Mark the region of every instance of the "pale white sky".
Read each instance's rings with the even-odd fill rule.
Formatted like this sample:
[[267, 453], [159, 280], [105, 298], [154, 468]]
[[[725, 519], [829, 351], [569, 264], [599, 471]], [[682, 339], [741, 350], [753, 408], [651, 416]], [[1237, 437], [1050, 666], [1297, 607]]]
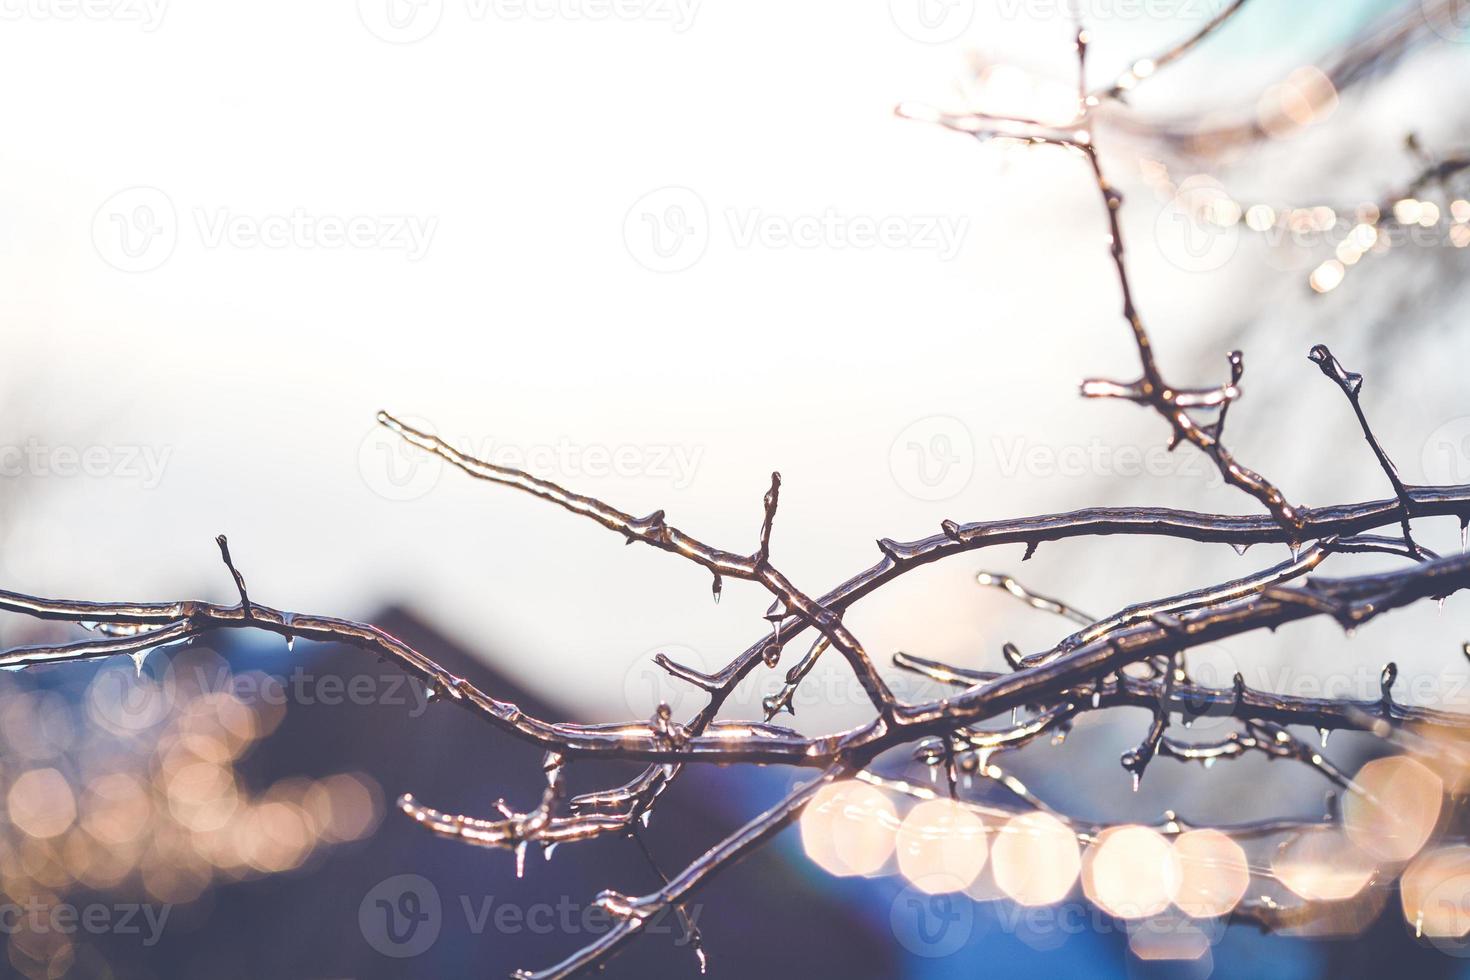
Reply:
[[[389, 8], [380, 3], [104, 4], [116, 17], [65, 16], [65, 5], [15, 0], [1, 34], [0, 306], [9, 352], [0, 364], [7, 446], [104, 447], [107, 475], [8, 477], [15, 515], [0, 556], [7, 588], [93, 598], [232, 597], [211, 538], [226, 531], [256, 599], [296, 610], [366, 616], [382, 601], [405, 600], [535, 684], [550, 682], [590, 717], [619, 718], [650, 652], [677, 645], [712, 667], [754, 639], [768, 598], [736, 582], [715, 607], [706, 574], [539, 503], [400, 455], [375, 435], [373, 413], [385, 407], [639, 514], [663, 507], [672, 522], [718, 546], [753, 549], [770, 470], [786, 477], [773, 555], [804, 589], [822, 592], [876, 559], [875, 537], [921, 537], [947, 518], [970, 521], [1125, 500], [1250, 511], [1250, 503], [1210, 487], [1199, 461], [1166, 457], [1154, 477], [1050, 473], [1045, 454], [1156, 447], [1161, 432], [1131, 406], [1083, 404], [1074, 394], [1081, 377], [1132, 371], [1094, 195], [1078, 162], [1057, 152], [986, 147], [891, 115], [901, 99], [951, 104], [970, 49], [1070, 85], [1068, 29], [1044, 4], [980, 4], [964, 34], [930, 45], [904, 2], [629, 4], [641, 18], [519, 15], [520, 7], [455, 0]], [[1200, 383], [1223, 374], [1224, 331], [1261, 321], [1248, 352], [1250, 395], [1233, 420], [1245, 455], [1311, 502], [1387, 493], [1368, 455], [1324, 467], [1315, 452], [1356, 438], [1349, 412], [1325, 382], [1286, 409], [1323, 422], [1298, 439], [1271, 412], [1285, 388], [1316, 375], [1303, 355], [1318, 338], [1366, 352], [1350, 325], [1368, 294], [1306, 303], [1300, 279], [1245, 256], [1215, 276], [1188, 275], [1166, 262], [1151, 238], [1160, 206], [1118, 161], [1140, 298], [1168, 364]], [[1019, 571], [1019, 548], [923, 570], [852, 620], [870, 647], [993, 665], [1001, 640], [1050, 642], [1054, 624], [1025, 622], [971, 583], [978, 567]], [[1045, 548], [1028, 567], [1036, 585], [1098, 612], [1270, 563], [1149, 542], [1110, 542], [1107, 559], [1087, 547]], [[1456, 49], [1403, 80], [1391, 99], [1341, 112], [1339, 135], [1307, 135], [1241, 176], [1268, 200], [1323, 188], [1272, 190], [1312, 153], [1366, 194], [1385, 182], [1341, 163], [1355, 152], [1395, 170], [1409, 103], [1432, 134], [1445, 115], [1418, 97]], [[1174, 90], [1160, 77], [1159, 103], [1229, 106], [1311, 57], [1279, 8], [1231, 29]], [[1412, 480], [1426, 439], [1470, 409], [1446, 391], [1404, 390], [1385, 425]], [[1188, 29], [1188, 19], [1097, 17], [1096, 80]], [[1447, 639], [1434, 663], [1459, 661]]]

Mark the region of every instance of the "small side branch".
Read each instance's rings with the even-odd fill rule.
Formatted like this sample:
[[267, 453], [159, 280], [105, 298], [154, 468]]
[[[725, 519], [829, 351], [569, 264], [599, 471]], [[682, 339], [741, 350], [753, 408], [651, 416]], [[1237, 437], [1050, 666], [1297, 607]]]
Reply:
[[252, 609], [243, 577], [232, 561], [227, 538], [223, 533], [216, 537], [216, 542], [220, 551], [222, 559], [233, 578], [241, 600], [241, 607], [244, 615], [247, 619], [252, 618]]
[[1334, 382], [1346, 396], [1357, 418], [1365, 438], [1390, 482], [1403, 510], [1402, 525], [1405, 543], [1412, 557], [1421, 558], [1421, 552], [1412, 537], [1409, 514], [1409, 497], [1407, 488], [1402, 481], [1395, 466], [1384, 450], [1372, 431], [1361, 405], [1360, 394], [1364, 377], [1358, 373], [1346, 371], [1325, 344], [1317, 344], [1310, 349], [1309, 358], [1318, 365], [1324, 375]]

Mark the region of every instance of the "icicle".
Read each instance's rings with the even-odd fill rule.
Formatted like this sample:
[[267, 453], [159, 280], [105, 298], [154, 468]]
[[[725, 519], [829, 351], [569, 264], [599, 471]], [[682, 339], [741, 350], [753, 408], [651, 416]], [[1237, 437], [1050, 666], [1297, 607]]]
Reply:
[[701, 975], [707, 974], [708, 960], [705, 950], [701, 947], [696, 947], [695, 953], [699, 963], [699, 971]]
[[1139, 791], [1141, 783], [1141, 773], [1136, 771], [1132, 773], [1132, 788], [1135, 793]]
[[718, 604], [720, 600], [722, 589], [722, 579], [719, 573], [715, 572], [713, 575], [712, 588], [713, 601]]
[[1094, 709], [1100, 707], [1101, 695], [1100, 687], [1095, 687], [1092, 694], [1091, 700], [1091, 704]]
[[1319, 730], [1321, 748], [1325, 750], [1327, 748], [1331, 732], [1330, 730], [1324, 727]]
[[1470, 544], [1470, 518], [1462, 518], [1460, 525], [1460, 542], [1462, 554], [1466, 552], [1467, 548], [1467, 544]]
[[1238, 556], [1244, 556], [1251, 545], [1248, 543], [1232, 543], [1232, 547]]
[[559, 842], [553, 842], [545, 846], [543, 854], [546, 861], [551, 861], [554, 852]]
[[1423, 912], [1421, 910], [1416, 913], [1415, 922], [1415, 935], [1416, 939], [1422, 938], [1423, 928]]
[[649, 827], [651, 819], [651, 809], [645, 809], [640, 816], [640, 821], [645, 829]]
[[129, 655], [133, 662], [135, 667], [135, 677], [142, 678], [144, 664], [149, 652], [147, 649], [133, 652]]
[[294, 652], [294, 646], [295, 638], [294, 634], [286, 633], [286, 645], [288, 653]]
[[525, 860], [527, 843], [524, 840], [515, 847], [516, 873], [516, 877], [519, 879], [524, 877], [525, 867]]
[[1017, 726], [1019, 722], [1019, 705], [1012, 708], [1011, 723], [1013, 727]]

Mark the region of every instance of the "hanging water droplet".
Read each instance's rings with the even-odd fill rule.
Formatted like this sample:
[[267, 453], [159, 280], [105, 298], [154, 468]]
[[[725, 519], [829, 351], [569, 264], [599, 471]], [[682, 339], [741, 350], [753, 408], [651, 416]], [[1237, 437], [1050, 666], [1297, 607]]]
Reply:
[[556, 841], [545, 846], [544, 851], [544, 859], [549, 862], [552, 858], [554, 852], [557, 846], [558, 846]]
[[1201, 760], [1203, 768], [1207, 770], [1212, 768], [1216, 761], [1216, 757], [1212, 756], [1206, 756]]
[[1327, 748], [1331, 732], [1330, 730], [1324, 727], [1319, 730], [1321, 748], [1326, 749]]
[[438, 697], [438, 690], [436, 686], [431, 684], [426, 687], [425, 698], [426, 701], [435, 701]]
[[1232, 543], [1232, 547], [1238, 556], [1244, 556], [1251, 545], [1248, 543]]
[[1387, 696], [1389, 689], [1393, 686], [1398, 674], [1398, 669], [1395, 662], [1389, 662], [1384, 667], [1380, 676], [1382, 689]]
[[1094, 688], [1092, 695], [1091, 702], [1092, 707], [1095, 709], [1100, 706], [1101, 696], [1101, 692], [1099, 688]]

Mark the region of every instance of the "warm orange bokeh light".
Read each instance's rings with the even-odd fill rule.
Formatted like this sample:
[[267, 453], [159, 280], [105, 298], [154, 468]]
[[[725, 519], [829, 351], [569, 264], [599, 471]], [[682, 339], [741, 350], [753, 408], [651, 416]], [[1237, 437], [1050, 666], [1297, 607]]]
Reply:
[[1250, 883], [1250, 870], [1244, 850], [1228, 836], [1211, 828], [1186, 831], [1175, 839], [1173, 847], [1180, 868], [1180, 883], [1173, 902], [1186, 914], [1195, 918], [1208, 918], [1228, 915], [1242, 898]]
[[1338, 830], [1334, 828], [1307, 832], [1283, 843], [1273, 858], [1272, 869], [1277, 878], [1289, 889], [1302, 898], [1317, 901], [1340, 901], [1356, 896], [1370, 881], [1377, 870], [1373, 859]]
[[1470, 933], [1470, 846], [1458, 845], [1426, 852], [1415, 859], [1404, 872], [1400, 886], [1400, 895], [1405, 918], [1414, 927], [1416, 935], [1440, 938], [1461, 938]]
[[906, 879], [918, 890], [935, 894], [961, 890], [973, 882], [983, 869], [989, 854], [984, 824], [972, 810], [953, 800], [942, 798], [920, 803], [911, 810], [899, 828], [896, 837], [896, 850], [899, 867]]
[[1143, 918], [1157, 914], [1167, 908], [1179, 886], [1180, 872], [1176, 855], [1168, 840], [1152, 829], [1137, 825], [1126, 825], [1105, 829], [1089, 849], [1083, 863], [1082, 882], [1088, 898], [1108, 913], [1122, 919]]
[[1343, 803], [1343, 822], [1348, 837], [1367, 853], [1384, 862], [1408, 861], [1424, 846], [1438, 821], [1442, 803], [1443, 785], [1439, 777], [1418, 761], [1405, 756], [1392, 756], [1367, 762], [1352, 780], [1360, 791], [1346, 794]]
[[76, 803], [69, 781], [54, 767], [26, 771], [13, 782], [7, 795], [7, 809], [10, 821], [25, 834], [35, 838], [47, 839], [56, 837], [65, 832], [77, 818]]
[[1171, 921], [1166, 919], [1161, 922], [1143, 924], [1132, 932], [1129, 939], [1129, 951], [1143, 962], [1163, 962], [1200, 960], [1210, 955], [1211, 946], [1209, 938], [1197, 927], [1185, 921]]
[[1034, 811], [1013, 817], [1000, 832], [992, 848], [991, 859], [992, 871], [997, 885], [1007, 896], [1022, 905], [1035, 906], [1053, 904], [1066, 896], [1077, 880], [1081, 865], [1080, 850], [1075, 834], [1057, 818], [1045, 812]]
[[809, 858], [834, 876], [869, 875], [881, 870], [893, 852], [895, 832], [898, 825], [896, 809], [886, 795], [876, 788], [862, 782], [849, 780], [836, 782], [822, 788], [804, 810], [800, 822], [803, 845]]

